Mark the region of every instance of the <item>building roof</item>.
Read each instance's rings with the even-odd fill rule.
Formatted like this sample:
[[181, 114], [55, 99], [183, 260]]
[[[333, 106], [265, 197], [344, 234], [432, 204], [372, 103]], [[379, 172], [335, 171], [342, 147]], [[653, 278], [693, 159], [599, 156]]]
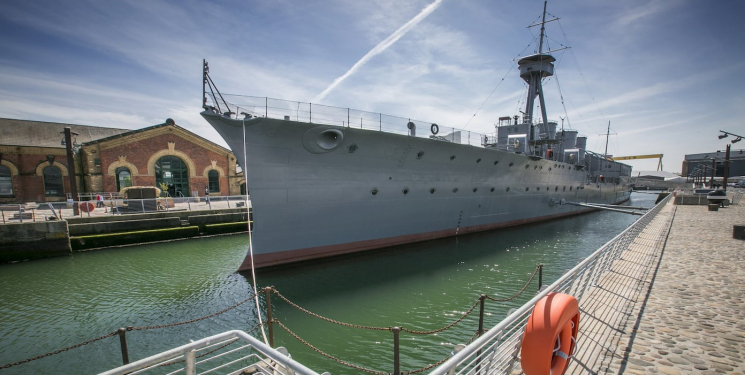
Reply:
[[[726, 152], [723, 150], [719, 150], [715, 151], [706, 153], [690, 154], [685, 155], [684, 160], [687, 161], [693, 161], [710, 160], [711, 158], [720, 159], [724, 160]], [[738, 150], [732, 149], [730, 151], [730, 159], [745, 159], [745, 150], [741, 149]]]
[[128, 129], [122, 129], [93, 126], [48, 122], [4, 118], [0, 118], [0, 144], [18, 146], [28, 146], [64, 148], [61, 142], [64, 137], [63, 133], [65, 127], [70, 127], [72, 132], [79, 134], [73, 138], [79, 144], [93, 140], [124, 133], [131, 131]]

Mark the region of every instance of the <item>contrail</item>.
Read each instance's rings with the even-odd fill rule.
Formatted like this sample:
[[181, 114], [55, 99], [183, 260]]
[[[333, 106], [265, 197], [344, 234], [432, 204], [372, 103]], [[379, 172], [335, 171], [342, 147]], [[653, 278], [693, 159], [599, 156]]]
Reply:
[[435, 0], [433, 3], [427, 6], [418, 14], [377, 45], [357, 62], [343, 75], [335, 79], [331, 85], [311, 100], [311, 102], [319, 102], [324, 99], [326, 95], [338, 85], [364, 65], [373, 57], [383, 52], [392, 45], [437, 8], [443, 0]]

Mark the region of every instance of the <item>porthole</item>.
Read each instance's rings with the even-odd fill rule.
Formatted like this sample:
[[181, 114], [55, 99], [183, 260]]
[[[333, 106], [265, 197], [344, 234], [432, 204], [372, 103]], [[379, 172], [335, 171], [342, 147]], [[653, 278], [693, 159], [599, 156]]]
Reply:
[[529, 187], [526, 187], [525, 190], [526, 192], [529, 191]]
[[434, 188], [432, 188], [429, 190], [430, 194], [434, 194], [436, 191], [436, 189]]
[[536, 164], [534, 167], [534, 169], [535, 171], [538, 167]]
[[452, 189], [453, 194], [454, 193], [457, 193], [458, 192], [458, 188], [456, 188]]
[[558, 164], [557, 165], [555, 162], [554, 167], [557, 167]]
[[541, 170], [544, 168], [541, 166], [538, 168]]
[[548, 171], [551, 171], [553, 169], [550, 167], [549, 166]]
[[571, 185], [569, 190], [572, 191], [572, 187], [573, 188]]
[[409, 193], [409, 187], [408, 189], [407, 187], [403, 189], [402, 192], [405, 196], [406, 195]]
[[514, 164], [512, 161], [509, 165], [509, 167], [512, 167]]
[[490, 192], [494, 192], [495, 190], [495, 189], [493, 186], [490, 190]]
[[353, 144], [348, 147], [349, 153], [354, 153], [358, 148], [359, 147], [355, 144]]
[[421, 159], [423, 157], [424, 153], [424, 151], [419, 151], [417, 154], [417, 159]]
[[525, 167], [525, 169], [528, 169], [529, 168], [529, 164], [526, 164]]
[[549, 191], [549, 187], [547, 185], [546, 190], [547, 191]]
[[500, 162], [497, 160], [496, 162], [495, 160], [493, 164], [496, 165]]
[[566, 186], [564, 186], [563, 189], [563, 191], [566, 191]]
[[540, 187], [536, 187], [536, 191], [540, 191]]
[[558, 192], [558, 186], [555, 187], [555, 192]]
[[507, 192], [511, 191], [510, 190], [510, 187], [508, 187], [504, 190]]
[[453, 154], [450, 158], [451, 161], [455, 159], [457, 157], [454, 155]]
[[378, 190], [377, 188], [373, 188], [371, 191], [372, 196], [373, 195], [377, 195], [378, 194]]
[[480, 163], [482, 159], [480, 158], [476, 160], [476, 163]]
[[478, 188], [473, 188], [473, 190], [472, 190], [475, 194], [478, 190]]

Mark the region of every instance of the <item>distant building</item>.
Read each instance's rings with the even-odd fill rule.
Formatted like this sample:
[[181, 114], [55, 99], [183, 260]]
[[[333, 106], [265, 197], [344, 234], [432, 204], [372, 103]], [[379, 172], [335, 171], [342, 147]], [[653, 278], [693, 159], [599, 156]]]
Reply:
[[[685, 155], [683, 163], [681, 176], [686, 177], [694, 177], [697, 173], [709, 178], [712, 176], [712, 168], [714, 168], [715, 176], [721, 178], [724, 176], [725, 164], [725, 151], [722, 150], [713, 152]], [[738, 150], [730, 149], [729, 177], [736, 177], [745, 176], [745, 150], [741, 149]]]
[[229, 150], [178, 126], [170, 119], [165, 123], [134, 130], [0, 118], [0, 203], [47, 202], [64, 201], [70, 192], [69, 176], [71, 172], [63, 139], [64, 128], [69, 126], [74, 134], [73, 146], [76, 150], [74, 157], [74, 168], [79, 196], [88, 196], [100, 193], [115, 193], [128, 186], [152, 186], [163, 187], [173, 196], [204, 196], [207, 186], [211, 195], [237, 195], [245, 192], [245, 180], [241, 173], [236, 173], [236, 156]]

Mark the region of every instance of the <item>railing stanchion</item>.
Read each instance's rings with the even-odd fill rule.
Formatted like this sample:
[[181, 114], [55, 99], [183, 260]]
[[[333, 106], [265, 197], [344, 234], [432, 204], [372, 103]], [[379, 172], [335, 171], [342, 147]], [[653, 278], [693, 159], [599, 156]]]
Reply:
[[266, 296], [267, 321], [269, 333], [269, 345], [274, 349], [273, 330], [273, 323], [271, 303], [271, 296], [270, 298], [272, 287], [265, 287], [264, 289]]
[[19, 203], [18, 207], [19, 213], [19, 219], [20, 223], [23, 223], [23, 210], [21, 205]]
[[542, 263], [538, 265], [538, 273], [539, 271], [538, 278], [538, 293], [539, 291], [540, 293], [543, 282], [543, 277], [542, 272], [543, 268], [543, 264]]
[[119, 336], [120, 340], [121, 351], [123, 364], [125, 365], [129, 363], [129, 359], [127, 343], [126, 338], [126, 329], [124, 328], [120, 328], [117, 332]]
[[484, 320], [485, 300], [486, 296], [485, 294], [481, 294], [479, 298], [480, 302], [479, 322], [478, 325], [478, 336], [480, 337], [483, 333], [484, 331], [483, 326]]
[[393, 375], [400, 375], [400, 355], [399, 334], [402, 328], [398, 327], [392, 327], [391, 330], [393, 333], [394, 357], [394, 368]]
[[141, 202], [142, 212], [145, 213], [146, 213], [144, 203], [144, 199], [142, 199]]

